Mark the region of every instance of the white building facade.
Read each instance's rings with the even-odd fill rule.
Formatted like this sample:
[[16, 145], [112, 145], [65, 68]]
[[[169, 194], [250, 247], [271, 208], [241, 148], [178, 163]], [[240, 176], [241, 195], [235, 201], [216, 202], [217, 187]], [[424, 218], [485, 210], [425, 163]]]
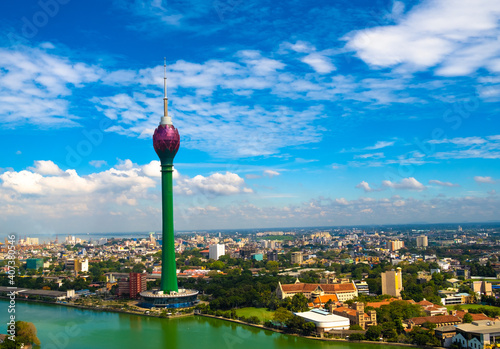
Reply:
[[218, 260], [220, 256], [221, 256], [225, 254], [225, 245], [223, 244], [214, 244], [209, 246], [209, 258], [211, 259]]

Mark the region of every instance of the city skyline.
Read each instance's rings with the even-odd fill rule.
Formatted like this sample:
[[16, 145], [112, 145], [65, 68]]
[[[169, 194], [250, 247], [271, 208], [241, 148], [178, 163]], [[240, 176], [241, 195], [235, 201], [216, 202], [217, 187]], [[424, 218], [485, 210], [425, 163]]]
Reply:
[[500, 4], [494, 1], [448, 3], [444, 1], [400, 1], [316, 3], [259, 1], [248, 4], [241, 1], [143, 1], [98, 3], [48, 0], [26, 4], [2, 3], [0, 50], [0, 142], [2, 149], [0, 160], [0, 222], [5, 231], [23, 234], [54, 234], [161, 230], [160, 164], [151, 146], [151, 136], [162, 114], [163, 56], [167, 57], [169, 108], [183, 145], [177, 156], [174, 177], [175, 228], [179, 230], [225, 229], [278, 227], [498, 221], [500, 176], [500, 123], [498, 117], [500, 94]]

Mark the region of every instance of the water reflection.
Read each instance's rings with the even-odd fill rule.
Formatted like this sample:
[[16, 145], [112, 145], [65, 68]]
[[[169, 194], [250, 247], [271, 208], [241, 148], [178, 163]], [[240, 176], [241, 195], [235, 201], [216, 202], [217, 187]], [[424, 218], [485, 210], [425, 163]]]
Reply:
[[[27, 314], [37, 327], [39, 337], [42, 342], [42, 349], [60, 348], [71, 349], [135, 349], [164, 348], [173, 349], [196, 348], [201, 347], [205, 349], [261, 349], [275, 348], [282, 349], [380, 349], [384, 347], [369, 344], [342, 342], [325, 342], [306, 339], [282, 334], [221, 320], [196, 316], [174, 319], [162, 319], [133, 315], [82, 310], [62, 307], [19, 302], [16, 306], [16, 314]], [[8, 302], [0, 300], [0, 311], [6, 313]], [[75, 326], [76, 331], [66, 331], [67, 325]], [[404, 347], [391, 346], [391, 349], [403, 349]]]

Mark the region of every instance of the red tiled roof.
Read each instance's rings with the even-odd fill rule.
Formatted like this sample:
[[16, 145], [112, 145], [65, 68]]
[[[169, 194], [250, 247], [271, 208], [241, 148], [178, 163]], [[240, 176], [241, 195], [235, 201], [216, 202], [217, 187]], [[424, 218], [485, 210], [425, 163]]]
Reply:
[[418, 304], [425, 307], [428, 306], [432, 306], [435, 304], [426, 300], [423, 300], [417, 303]]
[[[391, 298], [383, 301], [373, 302], [368, 302], [367, 301], [366, 306], [370, 306], [374, 308], [378, 308], [384, 305], [388, 305], [393, 302], [396, 301], [402, 301], [399, 299], [395, 298]], [[416, 303], [412, 300], [405, 300], [406, 302], [411, 303]]]
[[340, 292], [352, 292], [357, 290], [353, 283], [345, 283], [343, 284], [333, 284], [321, 285], [325, 292], [329, 291]]
[[338, 307], [334, 309], [332, 309], [333, 313], [341, 314], [343, 313], [348, 314], [354, 316], [356, 315], [356, 311], [353, 309], [352, 309], [345, 307]]
[[334, 294], [330, 294], [332, 295], [326, 295], [318, 296], [318, 297], [314, 299], [313, 303], [326, 303], [330, 300], [333, 302], [338, 302], [338, 299], [336, 295]]
[[439, 315], [437, 316], [431, 316], [419, 317], [411, 318], [410, 321], [414, 323], [416, 325], [421, 325], [427, 322], [434, 323], [432, 324], [451, 323], [458, 322], [460, 324], [461, 320], [458, 316], [450, 315]]
[[315, 291], [318, 287], [325, 292], [351, 292], [356, 291], [355, 287], [352, 283], [338, 284], [321, 284], [299, 283], [293, 284], [282, 284], [281, 287], [283, 291], [287, 293], [298, 292], [311, 292]]
[[[471, 316], [473, 321], [487, 320], [494, 321], [495, 319], [489, 317], [482, 313], [478, 314], [469, 313]], [[464, 319], [463, 318], [467, 312], [463, 311], [457, 311], [456, 314], [456, 316], [462, 319]]]

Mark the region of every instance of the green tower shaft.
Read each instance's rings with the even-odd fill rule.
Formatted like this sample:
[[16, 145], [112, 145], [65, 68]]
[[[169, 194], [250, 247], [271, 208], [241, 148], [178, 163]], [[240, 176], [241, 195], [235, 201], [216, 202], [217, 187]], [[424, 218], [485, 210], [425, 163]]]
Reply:
[[162, 184], [162, 266], [161, 289], [163, 292], [168, 293], [172, 291], [178, 292], [178, 288], [176, 270], [175, 252], [174, 233], [173, 195], [173, 164], [161, 164]]

